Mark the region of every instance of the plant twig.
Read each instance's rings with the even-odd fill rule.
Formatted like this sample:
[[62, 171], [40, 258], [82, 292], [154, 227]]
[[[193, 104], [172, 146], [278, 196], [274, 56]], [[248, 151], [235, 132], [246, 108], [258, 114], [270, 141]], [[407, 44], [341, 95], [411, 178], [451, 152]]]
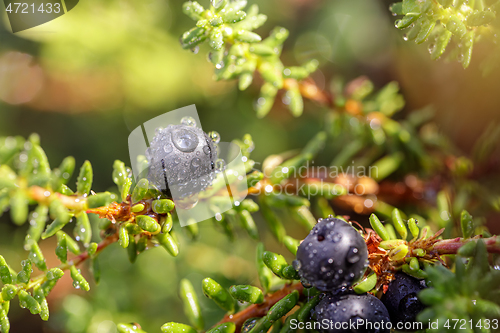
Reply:
[[226, 315], [222, 320], [217, 323], [214, 327], [223, 323], [229, 322], [233, 322], [236, 326], [236, 332], [239, 332], [244, 322], [248, 319], [254, 317], [262, 317], [266, 315], [271, 307], [287, 295], [296, 290], [301, 294], [304, 288], [302, 284], [300, 283], [291, 284], [287, 285], [283, 288], [271, 294], [266, 295], [263, 303], [258, 304], [254, 304], [246, 308], [241, 311], [234, 314]]
[[[459, 238], [440, 240], [435, 244], [434, 243], [433, 249], [442, 255], [447, 254], [456, 254], [459, 248], [472, 241], [476, 241], [483, 238], [480, 237], [468, 238], [470, 239]], [[491, 236], [493, 237], [483, 239], [484, 242], [489, 253], [500, 253], [500, 239], [497, 235]]]

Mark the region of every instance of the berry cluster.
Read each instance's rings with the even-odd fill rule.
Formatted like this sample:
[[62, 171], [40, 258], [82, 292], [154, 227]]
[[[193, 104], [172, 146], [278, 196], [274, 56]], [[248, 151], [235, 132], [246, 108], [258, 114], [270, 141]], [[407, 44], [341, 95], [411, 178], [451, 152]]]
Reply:
[[322, 298], [312, 312], [312, 319], [321, 324], [318, 331], [325, 332], [390, 332], [392, 328], [396, 328], [400, 331], [410, 332], [416, 330], [416, 316], [424, 307], [417, 297], [417, 293], [426, 287], [424, 282], [399, 272], [394, 275], [394, 279], [389, 284], [380, 299], [369, 293], [358, 294], [350, 287], [364, 276], [368, 263], [368, 251], [365, 240], [361, 234], [350, 224], [338, 218], [330, 218], [320, 220], [300, 245], [297, 252], [297, 259], [294, 264], [305, 287], [314, 287], [322, 292]]

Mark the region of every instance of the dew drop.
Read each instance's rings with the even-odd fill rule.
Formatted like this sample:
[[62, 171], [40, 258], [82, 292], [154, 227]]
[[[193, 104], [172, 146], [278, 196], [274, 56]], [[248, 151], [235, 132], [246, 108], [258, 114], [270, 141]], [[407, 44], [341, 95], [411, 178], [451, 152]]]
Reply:
[[208, 133], [208, 135], [213, 142], [217, 144], [218, 143], [220, 142], [220, 135], [219, 133], [215, 131], [212, 131]]
[[225, 166], [225, 161], [222, 159], [217, 159], [215, 163], [215, 167], [217, 171], [221, 171], [224, 170]]
[[172, 140], [177, 149], [183, 152], [191, 152], [195, 150], [198, 145], [199, 140], [197, 134], [185, 128], [181, 128], [176, 130], [172, 134]]
[[348, 262], [352, 264], [353, 264], [359, 261], [360, 259], [359, 249], [355, 247], [350, 247], [346, 257]]
[[201, 160], [198, 158], [194, 158], [191, 162], [191, 170], [194, 171], [198, 168], [199, 168], [201, 164]]
[[188, 116], [181, 118], [181, 124], [187, 126], [192, 127], [196, 127], [196, 122], [194, 118], [189, 116]]
[[172, 145], [168, 144], [165, 144], [163, 148], [166, 154], [170, 154], [173, 150], [173, 149]]

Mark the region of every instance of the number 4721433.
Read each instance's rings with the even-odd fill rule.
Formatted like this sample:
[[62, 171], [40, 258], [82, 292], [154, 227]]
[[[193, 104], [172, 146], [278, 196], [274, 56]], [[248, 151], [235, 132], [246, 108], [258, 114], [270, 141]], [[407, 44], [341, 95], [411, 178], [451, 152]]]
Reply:
[[498, 329], [499, 325], [498, 319], [489, 320], [489, 319], [478, 320], [475, 324], [471, 318], [468, 322], [466, 319], [449, 319], [445, 322], [444, 327], [448, 329], [458, 330], [471, 329], [471, 330], [475, 327], [481, 329], [481, 328], [490, 329], [490, 328], [494, 329]]
[[27, 3], [9, 3], [6, 9], [7, 13], [33, 13], [37, 12], [44, 13], [61, 13], [61, 6], [59, 2], [54, 4], [50, 3], [42, 3], [36, 8], [34, 3], [29, 4]]

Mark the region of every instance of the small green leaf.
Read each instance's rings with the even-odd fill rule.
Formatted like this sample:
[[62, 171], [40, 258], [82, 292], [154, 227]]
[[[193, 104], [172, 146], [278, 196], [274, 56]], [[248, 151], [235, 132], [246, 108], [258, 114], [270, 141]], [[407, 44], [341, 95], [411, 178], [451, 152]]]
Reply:
[[406, 14], [414, 12], [420, 12], [419, 2], [416, 0], [403, 0], [402, 3], [402, 10], [404, 14]]
[[476, 242], [474, 241], [469, 241], [460, 247], [457, 252], [460, 256], [466, 257], [470, 257], [474, 256], [476, 247]]
[[139, 180], [132, 193], [132, 202], [136, 203], [144, 198], [148, 190], [149, 184], [148, 180], [143, 178], [144, 179]]
[[438, 35], [437, 39], [434, 46], [431, 51], [431, 58], [434, 60], [438, 59], [444, 52], [452, 36], [452, 32], [451, 32], [447, 30], [442, 30]]
[[386, 156], [378, 160], [372, 164], [371, 168], [375, 171], [373, 175], [374, 180], [378, 182], [384, 179], [396, 171], [399, 167], [403, 161], [404, 156], [401, 152], [397, 152]]
[[433, 30], [435, 26], [436, 22], [434, 19], [426, 19], [421, 23], [421, 27], [419, 32], [415, 40], [416, 43], [419, 44], [423, 43], [426, 40]]
[[25, 223], [28, 217], [28, 198], [26, 194], [23, 190], [19, 189], [14, 192], [14, 194], [11, 198], [10, 203], [10, 215], [13, 222], [17, 225], [21, 225]]
[[197, 20], [201, 19], [201, 16], [204, 11], [204, 9], [198, 2], [194, 1], [188, 1], [183, 3], [183, 12], [193, 20]]
[[262, 215], [264, 216], [265, 220], [274, 236], [278, 239], [278, 241], [282, 242], [284, 236], [286, 236], [286, 231], [281, 221], [272, 210], [268, 205], [262, 202], [260, 206], [261, 208]]
[[57, 238], [57, 245], [55, 251], [56, 254], [59, 259], [62, 263], [66, 263], [67, 261], [67, 252], [68, 248], [67, 247], [66, 234], [65, 234], [61, 232], [56, 232]]
[[202, 282], [202, 286], [203, 292], [205, 296], [211, 299], [220, 307], [224, 310], [231, 313], [235, 310], [235, 303], [231, 296], [229, 292], [214, 280], [210, 278], [205, 278]]
[[32, 264], [31, 260], [27, 259], [28, 260], [23, 260], [21, 263], [22, 269], [17, 275], [17, 281], [21, 283], [28, 283], [29, 280], [32, 272]]
[[235, 323], [231, 322], [227, 322], [220, 324], [213, 328], [207, 331], [206, 333], [234, 333], [236, 329], [236, 327]]
[[79, 268], [78, 270], [74, 265], [70, 267], [70, 273], [73, 280], [73, 286], [77, 289], [81, 288], [81, 289], [85, 291], [89, 291], [90, 289], [89, 283], [87, 281], [80, 272]]
[[263, 243], [259, 243], [257, 246], [256, 253], [256, 262], [259, 279], [261, 285], [264, 291], [267, 292], [270, 290], [271, 285], [271, 281], [273, 277], [273, 273], [272, 272], [266, 265], [263, 260], [264, 247]]
[[397, 20], [395, 24], [396, 28], [401, 29], [407, 28], [409, 26], [413, 23], [419, 18], [421, 14], [419, 13], [408, 13], [401, 19]]
[[288, 250], [294, 255], [296, 255], [298, 248], [299, 244], [300, 246], [300, 241], [293, 238], [289, 236], [285, 236], [283, 240], [283, 243]]
[[24, 290], [20, 290], [18, 295], [19, 297], [20, 307], [25, 308], [27, 308], [31, 313], [32, 314], [37, 314], [41, 312], [41, 308], [39, 303], [28, 293]]
[[464, 210], [461, 214], [461, 225], [462, 233], [464, 238], [469, 238], [473, 236], [475, 225], [472, 217], [468, 212]]
[[181, 38], [181, 46], [185, 49], [189, 49], [193, 48], [204, 41], [207, 37], [206, 33], [205, 35], [206, 30], [203, 28], [197, 27], [195, 27], [190, 30], [184, 33]]
[[94, 242], [92, 243], [90, 243], [87, 250], [88, 255], [92, 258], [94, 258], [97, 252], [98, 248], [98, 244]]
[[121, 323], [117, 325], [117, 329], [119, 333], [146, 333], [145, 331], [141, 329], [140, 325], [139, 325], [135, 323], [127, 323], [129, 324], [123, 323]]
[[136, 222], [139, 227], [145, 231], [152, 233], [157, 233], [159, 232], [161, 228], [159, 224], [156, 220], [151, 217], [147, 215], [139, 215], [137, 216], [136, 217]]
[[161, 331], [163, 333], [198, 333], [195, 329], [188, 325], [182, 324], [180, 323], [170, 322], [163, 325], [162, 324]]
[[469, 65], [471, 60], [472, 50], [474, 42], [474, 31], [469, 31], [471, 32], [466, 33], [462, 39], [461, 40], [461, 46], [459, 49], [458, 61], [459, 60], [465, 70]]
[[76, 240], [81, 241], [84, 245], [88, 245], [91, 241], [92, 233], [91, 227], [88, 216], [86, 212], [80, 212], [76, 217], [76, 222], [74, 231], [74, 235], [76, 239]]
[[460, 38], [465, 37], [463, 36], [467, 33], [467, 29], [463, 22], [456, 16], [452, 15], [446, 24], [446, 29], [453, 33], [453, 34], [458, 36]]
[[244, 30], [240, 30], [236, 32], [235, 33], [235, 39], [242, 42], [249, 43], [256, 43], [261, 41], [262, 40], [260, 36], [258, 34], [248, 31]]
[[420, 230], [417, 225], [418, 222], [413, 218], [410, 218], [408, 221], [408, 226], [411, 233], [414, 239], [418, 238]]
[[389, 8], [392, 13], [396, 15], [404, 15], [403, 6], [403, 2], [395, 2], [397, 3], [393, 3]]
[[9, 301], [11, 300], [16, 296], [18, 289], [15, 285], [9, 284], [5, 284], [2, 289], [1, 292], [1, 296], [4, 302], [5, 301]]
[[316, 295], [300, 308], [297, 312], [297, 320], [300, 322], [306, 322], [311, 319], [311, 314], [313, 310], [320, 301], [320, 296]]
[[235, 23], [241, 21], [246, 17], [246, 13], [243, 11], [239, 10], [235, 10], [231, 8], [229, 9], [224, 10], [226, 11], [221, 11], [221, 13], [220, 14], [225, 24], [226, 23]]
[[250, 45], [248, 50], [252, 53], [261, 56], [267, 56], [276, 55], [274, 48], [268, 45], [260, 43], [255, 43]]
[[129, 233], [127, 229], [127, 225], [126, 224], [122, 224], [119, 229], [119, 243], [121, 247], [126, 248], [128, 247], [129, 243]]
[[184, 304], [184, 311], [186, 315], [189, 319], [192, 325], [198, 330], [202, 330], [204, 326], [204, 321], [201, 314], [201, 311], [196, 294], [192, 285], [190, 281], [186, 279], [182, 279], [180, 285], [180, 295], [182, 300]]
[[372, 273], [358, 283], [353, 286], [353, 290], [358, 294], [362, 294], [367, 292], [375, 288], [377, 281], [377, 275], [374, 273]]
[[161, 233], [156, 235], [156, 238], [159, 242], [169, 253], [170, 254], [175, 257], [178, 255], [179, 251], [178, 245], [174, 238], [169, 234], [171, 233]]
[[243, 209], [243, 210], [240, 211], [240, 217], [243, 227], [248, 233], [252, 238], [258, 240], [259, 236], [258, 229], [249, 211]]
[[224, 43], [223, 34], [221, 29], [212, 29], [212, 32], [210, 33], [209, 40], [209, 45], [212, 49], [216, 50], [220, 50], [224, 47]]
[[83, 164], [80, 170], [79, 176], [77, 182], [77, 193], [81, 195], [88, 195], [90, 191], [92, 186], [93, 176], [93, 172], [91, 164], [88, 160], [83, 163]]
[[264, 302], [264, 296], [262, 292], [259, 288], [249, 285], [232, 285], [229, 290], [230, 295], [235, 299], [242, 302], [248, 302], [254, 304], [258, 304]]
[[128, 257], [130, 262], [133, 263], [134, 263], [137, 257], [137, 251], [135, 239], [134, 237], [130, 237], [129, 242], [127, 249]]
[[172, 215], [169, 213], [168, 212], [165, 216], [161, 216], [160, 219], [160, 224], [162, 228], [161, 231], [163, 233], [168, 233], [172, 230], [173, 226], [173, 222]]
[[245, 72], [240, 75], [238, 85], [239, 90], [241, 90], [242, 91], [247, 89], [251, 84], [253, 80], [253, 73], [249, 72]]
[[9, 333], [10, 329], [10, 324], [6, 311], [0, 307], [0, 331], [4, 333]]
[[270, 308], [266, 316], [270, 322], [274, 322], [278, 320], [288, 313], [297, 304], [299, 297], [299, 293], [295, 290], [283, 298]]
[[379, 219], [375, 214], [371, 214], [369, 218], [370, 224], [373, 229], [382, 239], [382, 240], [387, 241], [391, 239], [388, 232], [387, 231], [384, 226]]
[[39, 240], [44, 230], [48, 215], [49, 210], [47, 206], [43, 205], [38, 205], [36, 209], [31, 213], [30, 220], [30, 226], [27, 234], [25, 240], [25, 247], [27, 250], [31, 249], [31, 246]]
[[109, 192], [101, 192], [103, 193], [98, 193], [94, 195], [91, 195], [87, 197], [87, 202], [88, 208], [94, 208], [106, 206], [118, 199], [116, 194]]
[[155, 213], [160, 214], [165, 214], [173, 210], [175, 206], [174, 202], [172, 200], [166, 199], [161, 199], [157, 200], [153, 200], [152, 203], [152, 208]]
[[494, 12], [492, 11], [479, 11], [477, 10], [472, 12], [467, 16], [466, 21], [466, 25], [474, 27], [479, 26], [486, 25], [490, 23], [495, 20], [496, 16]]
[[276, 275], [280, 277], [284, 276], [283, 275], [283, 269], [288, 266], [288, 264], [283, 256], [269, 251], [265, 251], [262, 255], [263, 260], [267, 267]]
[[41, 270], [46, 272], [47, 268], [44, 256], [37, 242], [33, 242], [30, 250], [29, 259]]

